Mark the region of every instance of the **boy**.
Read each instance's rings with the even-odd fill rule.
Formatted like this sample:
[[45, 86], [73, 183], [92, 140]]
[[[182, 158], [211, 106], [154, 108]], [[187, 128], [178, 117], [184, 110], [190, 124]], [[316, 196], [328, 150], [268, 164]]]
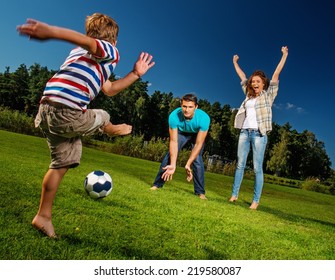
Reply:
[[54, 39], [65, 41], [79, 46], [72, 50], [58, 72], [48, 81], [41, 99], [39, 110], [35, 120], [35, 127], [39, 126], [46, 136], [51, 155], [51, 163], [42, 183], [42, 191], [39, 209], [32, 222], [33, 226], [51, 238], [55, 238], [56, 234], [52, 222], [52, 207], [55, 196], [62, 179], [68, 170], [79, 165], [82, 151], [81, 135], [90, 135], [97, 132], [105, 133], [111, 136], [130, 134], [132, 127], [126, 124], [115, 125], [111, 123], [109, 114], [103, 110], [87, 109], [87, 105], [102, 90], [107, 96], [113, 96], [133, 83], [148, 71], [155, 64], [152, 60], [152, 56], [147, 53], [141, 53], [131, 72], [124, 77], [114, 82], [108, 80], [119, 59], [119, 54], [116, 48], [117, 38], [119, 29], [117, 24], [111, 17], [98, 13], [86, 17], [86, 35], [77, 32], [69, 29], [49, 25], [29, 18], [26, 23], [17, 27], [19, 33], [33, 39], [43, 40]]

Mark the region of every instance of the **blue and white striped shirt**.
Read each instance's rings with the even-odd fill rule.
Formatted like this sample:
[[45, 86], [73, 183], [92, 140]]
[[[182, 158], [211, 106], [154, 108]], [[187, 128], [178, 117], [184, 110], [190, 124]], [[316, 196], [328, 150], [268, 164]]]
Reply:
[[73, 49], [68, 56], [58, 72], [47, 82], [41, 101], [48, 100], [66, 105], [69, 107], [81, 110], [86, 110], [88, 105], [97, 95], [101, 90], [103, 84], [108, 80], [115, 68], [119, 60], [119, 54], [117, 48], [106, 41], [95, 39], [98, 47], [101, 49], [102, 57], [97, 57], [91, 54], [86, 50], [80, 47]]

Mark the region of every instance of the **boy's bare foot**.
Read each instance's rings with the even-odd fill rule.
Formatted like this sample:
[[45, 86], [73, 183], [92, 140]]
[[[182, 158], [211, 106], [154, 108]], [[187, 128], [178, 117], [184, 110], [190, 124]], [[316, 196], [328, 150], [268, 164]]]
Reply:
[[114, 125], [115, 132], [113, 133], [116, 135], [126, 135], [130, 134], [132, 130], [132, 126], [127, 124], [121, 124], [117, 125]]
[[254, 200], [249, 208], [252, 210], [256, 210], [259, 204], [259, 203], [256, 202]]
[[132, 130], [132, 126], [127, 124], [120, 124], [116, 125], [109, 123], [108, 125], [104, 127], [104, 132], [108, 134], [110, 136], [114, 136], [121, 135], [119, 136], [126, 135], [130, 134]]
[[32, 222], [32, 226], [41, 232], [49, 237], [54, 239], [58, 237], [57, 236], [54, 230], [51, 220], [38, 215], [36, 215], [33, 220]]

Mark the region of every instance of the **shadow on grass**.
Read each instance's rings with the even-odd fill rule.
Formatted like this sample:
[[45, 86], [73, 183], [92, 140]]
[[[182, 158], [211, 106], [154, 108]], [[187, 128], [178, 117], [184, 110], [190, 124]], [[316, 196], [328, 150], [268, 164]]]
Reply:
[[[305, 217], [292, 213], [286, 213], [277, 209], [271, 208], [271, 207], [260, 204], [256, 211], [263, 212], [276, 216], [281, 219], [291, 222], [297, 223], [306, 222], [310, 222], [319, 224], [325, 226], [335, 227], [335, 224], [330, 222], [324, 221], [318, 219]], [[231, 205], [234, 205], [238, 207], [249, 207], [251, 203], [245, 200], [239, 200], [236, 202], [231, 203], [227, 202]]]
[[[318, 219], [305, 217], [292, 213], [286, 213], [277, 209], [271, 208], [271, 207], [260, 204], [256, 211], [263, 212], [276, 216], [281, 219], [291, 222], [299, 223], [304, 222], [310, 222], [319, 224], [325, 226], [335, 227], [335, 224], [330, 222], [324, 221]], [[249, 207], [251, 203], [245, 200], [240, 200], [231, 203], [227, 202], [231, 205], [234, 205], [238, 207]], [[249, 210], [252, 211], [254, 210]]]
[[266, 212], [270, 214], [274, 215], [282, 219], [292, 222], [301, 222], [303, 221], [315, 223], [325, 226], [335, 227], [335, 224], [330, 222], [320, 220], [312, 218], [305, 217], [292, 213], [289, 214], [284, 212], [277, 209], [274, 209], [270, 207], [266, 206], [260, 205], [257, 211], [261, 211]]
[[[101, 255], [105, 256], [104, 259], [108, 259], [121, 260], [121, 259], [128, 260], [159, 260], [166, 259], [159, 255], [155, 254], [149, 250], [145, 249], [140, 249], [134, 247], [130, 244], [124, 244], [116, 246], [111, 246], [104, 242], [99, 241], [95, 241], [90, 237], [77, 236], [76, 234], [63, 234], [59, 240], [63, 243], [68, 243], [68, 247], [77, 246], [88, 248], [95, 248], [91, 251], [97, 252]], [[95, 259], [94, 255], [90, 255], [90, 252], [88, 252], [85, 258], [80, 257], [81, 260], [86, 259], [90, 260]]]
[[[92, 251], [97, 251], [105, 256], [105, 259], [114, 259], [137, 260], [163, 260], [174, 259], [172, 260], [181, 259], [193, 259], [192, 256], [176, 257], [178, 253], [174, 254], [171, 250], [168, 254], [169, 256], [146, 249], [142, 249], [137, 247], [134, 247], [130, 244], [125, 244], [117, 246], [113, 246], [106, 244], [102, 242], [95, 242], [90, 238], [80, 237], [73, 234], [63, 234], [59, 240], [63, 243], [67, 243], [69, 247], [76, 246], [91, 248], [95, 249]], [[229, 259], [229, 257], [221, 252], [216, 251], [209, 247], [205, 246], [204, 245], [203, 250], [206, 255], [205, 259], [210, 260], [222, 260]], [[90, 256], [89, 251], [87, 255], [86, 254], [87, 259], [94, 259], [94, 256]], [[84, 259], [81, 255], [81, 259]]]

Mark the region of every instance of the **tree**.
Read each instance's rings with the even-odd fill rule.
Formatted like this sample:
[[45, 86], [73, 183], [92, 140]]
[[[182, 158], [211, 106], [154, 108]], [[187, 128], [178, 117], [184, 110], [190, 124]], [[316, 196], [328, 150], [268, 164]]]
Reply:
[[6, 67], [6, 69], [4, 73], [0, 75], [0, 105], [5, 106], [3, 107], [8, 107], [10, 108], [12, 104], [11, 99], [12, 85], [11, 78], [12, 80], [12, 75], [10, 72], [10, 68], [8, 67]]
[[301, 143], [305, 152], [302, 156], [301, 168], [301, 173], [304, 178], [311, 177], [318, 177], [321, 179], [328, 179], [331, 175], [330, 160], [326, 153], [324, 143], [317, 140], [315, 136], [311, 131], [305, 130], [300, 136]]
[[[266, 166], [266, 163], [270, 160], [272, 155], [270, 155], [271, 152], [275, 144], [276, 144], [280, 141], [281, 137], [281, 133], [280, 131], [282, 127], [279, 125], [273, 122], [272, 125], [272, 130], [268, 135], [267, 147], [266, 148], [264, 158], [264, 166]], [[288, 123], [283, 126], [284, 131], [285, 130], [290, 131], [290, 129], [287, 129], [286, 125], [287, 125], [291, 126]], [[273, 171], [268, 170], [267, 167], [263, 170], [271, 172]]]
[[[149, 96], [148, 98], [147, 90], [148, 82], [144, 82], [140, 79], [113, 97], [109, 97], [103, 94], [102, 92], [90, 103], [89, 108], [97, 108], [102, 109], [106, 111], [110, 114], [111, 122], [117, 124], [121, 123], [125, 123], [129, 124], [133, 126], [133, 134], [136, 135], [145, 134], [145, 124], [147, 111]], [[109, 78], [112, 82], [116, 80], [114, 74]]]
[[218, 152], [220, 149], [220, 137], [222, 129], [222, 128], [220, 124], [221, 123], [215, 122], [215, 120], [211, 122], [209, 133], [209, 136], [207, 142], [207, 149], [210, 155], [216, 154], [220, 154]]
[[232, 126], [231, 125], [232, 111], [231, 106], [227, 104], [223, 106], [222, 111], [221, 123], [222, 125], [220, 137], [221, 148], [220, 153], [223, 157], [223, 158], [231, 160], [235, 159], [236, 155], [237, 145], [236, 129]]
[[203, 110], [204, 111], [211, 117], [212, 106], [208, 100], [199, 99], [198, 102], [198, 108]]
[[27, 114], [35, 116], [37, 113], [40, 99], [41, 99], [44, 89], [48, 80], [54, 75], [55, 71], [49, 71], [47, 67], [42, 67], [36, 63], [29, 68], [29, 73], [28, 88], [29, 90], [26, 96], [24, 96], [24, 101], [25, 105], [24, 110]]
[[273, 146], [273, 148], [270, 153], [271, 158], [267, 162], [267, 169], [273, 172], [278, 176], [284, 176], [288, 175], [288, 162], [290, 153], [288, 149], [289, 136], [289, 132], [285, 130], [283, 130], [281, 135], [281, 139], [278, 143]]
[[23, 64], [21, 64], [17, 70], [13, 73], [11, 81], [11, 92], [9, 93], [11, 100], [12, 104], [12, 109], [20, 111], [23, 111], [25, 107], [25, 97], [29, 95], [29, 89], [28, 85], [30, 77], [29, 74], [27, 67]]
[[25, 105], [24, 102], [24, 98], [28, 93], [28, 86], [27, 86], [29, 78], [29, 74], [27, 69], [25, 65], [21, 64], [19, 68], [13, 73], [9, 73], [9, 67], [6, 68], [6, 72], [1, 76], [1, 88], [0, 95], [1, 105], [8, 107], [14, 110], [22, 111]]
[[169, 134], [168, 131], [168, 117], [171, 109], [170, 105], [173, 98], [173, 93], [166, 94], [159, 91], [155, 91], [151, 96], [148, 101], [148, 105], [146, 109], [146, 114], [143, 121], [146, 128], [144, 136], [145, 140], [149, 140], [154, 137], [155, 138], [167, 138]]

